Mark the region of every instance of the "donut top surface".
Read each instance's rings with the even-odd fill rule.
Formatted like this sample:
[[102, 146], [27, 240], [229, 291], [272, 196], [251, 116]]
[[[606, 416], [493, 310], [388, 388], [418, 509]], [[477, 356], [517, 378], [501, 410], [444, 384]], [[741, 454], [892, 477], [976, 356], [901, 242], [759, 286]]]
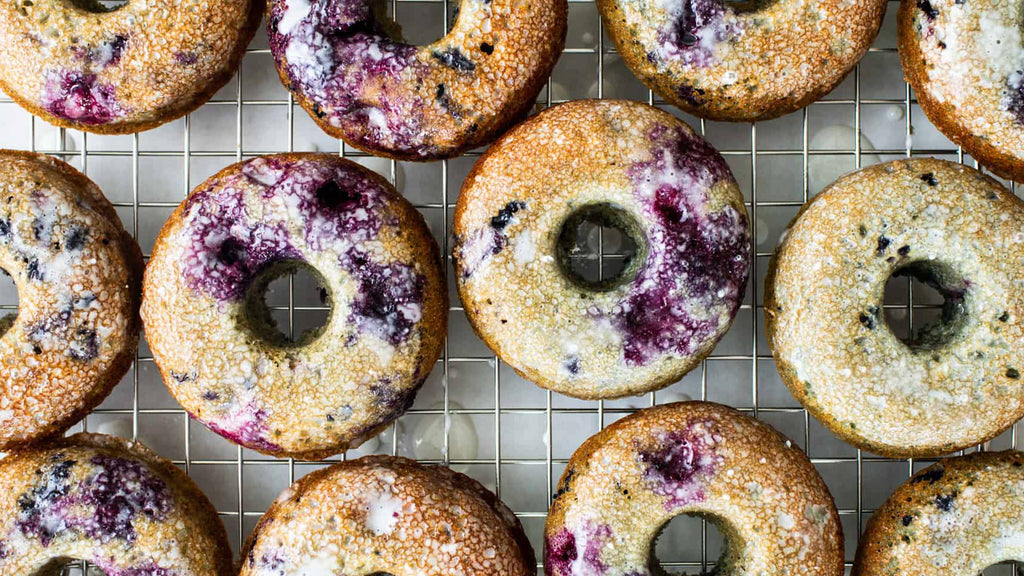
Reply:
[[231, 552], [223, 525], [209, 502], [183, 472], [142, 446], [103, 435], [79, 434], [37, 450], [29, 450], [8, 455], [0, 465], [0, 574], [7, 576], [49, 574], [58, 564], [74, 559], [85, 559], [112, 576], [225, 576], [231, 573]]
[[866, 52], [878, 32], [888, 0], [786, 0], [754, 1], [739, 6], [720, 0], [599, 0], [598, 6], [618, 50], [637, 77], [678, 107], [702, 117], [725, 120], [764, 120], [796, 110], [823, 96], [841, 81]]
[[0, 70], [0, 87], [25, 108], [55, 124], [99, 133], [126, 133], [149, 128], [178, 117], [199, 106], [229, 80], [257, 26], [264, 4], [259, 0], [227, 0], [216, 2], [201, 0], [132, 0], [110, 12], [94, 0], [19, 0], [6, 3], [0, 10], [0, 56], [6, 64]]
[[91, 181], [66, 163], [43, 155], [0, 150], [0, 267], [13, 278], [19, 297], [18, 310], [0, 321], [0, 449], [8, 449], [66, 429], [102, 400], [127, 370], [138, 344], [138, 306], [142, 261], [138, 246], [122, 226], [113, 208]]
[[294, 576], [344, 573], [359, 575], [385, 573], [397, 576], [531, 576], [537, 573], [535, 557], [518, 519], [505, 505], [476, 481], [443, 467], [425, 466], [403, 458], [372, 456], [338, 464], [305, 476], [277, 498], [258, 524], [242, 552], [241, 576]]
[[[638, 394], [675, 381], [707, 354], [728, 327], [744, 296], [749, 264], [750, 242], [743, 199], [728, 166], [715, 149], [681, 121], [661, 110], [631, 101], [576, 101], [551, 108], [514, 129], [488, 151], [464, 182], [455, 215], [453, 253], [460, 295], [474, 328], [502, 359], [534, 383], [574, 396], [592, 398]], [[633, 223], [630, 233], [640, 245], [633, 276], [607, 288], [582, 285], [567, 274], [559, 255], [563, 227], [581, 210], [606, 209]]]
[[[971, 168], [935, 159], [910, 159], [881, 164], [844, 176], [805, 206], [777, 250], [766, 283], [767, 332], [780, 372], [795, 397], [837, 434], [857, 446], [885, 455], [920, 456], [946, 453], [990, 439], [1024, 415], [1024, 389], [1020, 378], [1024, 359], [1024, 267], [1024, 204], [996, 181]], [[910, 343], [901, 342], [886, 323], [881, 308], [886, 281], [893, 275], [909, 275], [933, 286], [945, 298], [943, 321], [919, 327]]]
[[922, 0], [918, 2], [903, 2], [900, 13], [900, 52], [908, 78], [929, 117], [953, 140], [964, 146], [982, 162], [1007, 178], [1024, 179], [1024, 33], [1021, 28], [1021, 16], [1024, 11], [1022, 0]]
[[928, 576], [973, 576], [1002, 561], [1024, 561], [1024, 455], [1016, 451], [994, 453], [977, 453], [941, 461], [920, 471], [898, 488], [872, 517], [861, 539], [853, 572], [854, 576], [895, 576], [905, 574]]
[[269, 42], [282, 79], [322, 129], [358, 148], [386, 156], [415, 160], [450, 157], [490, 141], [529, 110], [564, 46], [568, 6], [566, 0], [467, 0], [459, 4], [458, 17], [451, 31], [437, 42], [417, 48], [387, 35], [396, 27], [366, 0], [271, 0], [267, 12]]
[[[419, 213], [378, 175], [347, 160], [327, 154], [286, 154], [258, 158], [232, 165], [197, 187], [162, 229], [145, 276], [143, 311], [148, 340], [166, 384], [182, 405], [201, 422], [233, 441], [264, 453], [313, 457], [335, 453], [372, 435], [407, 408], [439, 356], [445, 332], [447, 304], [437, 247]], [[327, 325], [290, 343], [275, 333], [262, 297], [276, 272], [298, 262], [317, 271], [332, 309]]]
[[653, 407], [621, 419], [592, 437], [576, 451], [563, 474], [545, 528], [544, 572], [549, 576], [644, 576], [664, 574], [652, 553], [654, 541], [668, 520], [681, 514], [696, 514], [715, 522], [728, 544], [714, 573], [744, 575], [776, 574], [838, 576], [843, 573], [843, 540], [838, 514], [825, 484], [802, 452], [770, 427], [721, 404], [690, 402]]

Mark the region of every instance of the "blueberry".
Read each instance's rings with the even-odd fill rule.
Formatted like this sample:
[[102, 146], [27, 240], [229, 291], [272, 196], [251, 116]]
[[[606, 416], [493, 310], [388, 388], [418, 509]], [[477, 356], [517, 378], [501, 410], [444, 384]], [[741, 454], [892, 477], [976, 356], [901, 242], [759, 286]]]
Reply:
[[475, 70], [475, 64], [462, 53], [458, 48], [451, 47], [441, 51], [433, 50], [432, 56], [446, 66], [460, 72], [471, 72]]
[[490, 225], [494, 230], [504, 230], [509, 224], [516, 213], [526, 208], [526, 203], [518, 200], [514, 200], [509, 202], [499, 211], [497, 215], [491, 218]]

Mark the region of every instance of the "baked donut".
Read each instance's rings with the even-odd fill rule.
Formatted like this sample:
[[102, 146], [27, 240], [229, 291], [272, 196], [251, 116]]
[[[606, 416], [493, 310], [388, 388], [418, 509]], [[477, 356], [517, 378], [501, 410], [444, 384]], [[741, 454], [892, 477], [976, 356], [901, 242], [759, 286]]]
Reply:
[[1024, 455], [1016, 451], [977, 453], [941, 461], [920, 471], [898, 488], [874, 514], [861, 538], [853, 569], [854, 576], [873, 576], [912, 574], [922, 576], [975, 575], [996, 563], [1013, 560], [1024, 562]]
[[[917, 158], [880, 164], [844, 176], [814, 198], [794, 220], [771, 261], [765, 287], [765, 317], [768, 341], [783, 380], [801, 403], [838, 436], [860, 448], [886, 456], [920, 457], [944, 454], [989, 440], [1024, 416], [1024, 389], [1020, 380], [1024, 364], [1024, 267], [1024, 203], [994, 180], [973, 169], [941, 160]], [[882, 310], [884, 287], [890, 276], [909, 276], [934, 287], [944, 298], [941, 322], [921, 326], [908, 342], [901, 341], [886, 324]]]
[[65, 162], [39, 154], [0, 149], [0, 268], [13, 278], [19, 297], [18, 313], [0, 318], [0, 450], [7, 451], [65, 431], [103, 401], [129, 368], [138, 346], [140, 285], [143, 263], [138, 244], [123, 227], [114, 209], [94, 183]]
[[[474, 329], [496, 354], [525, 378], [545, 388], [579, 398], [612, 398], [655, 390], [676, 381], [705, 358], [730, 325], [744, 297], [751, 249], [743, 198], [726, 163], [716, 150], [683, 122], [664, 111], [636, 102], [584, 100], [551, 107], [512, 130], [483, 155], [464, 182], [455, 211], [453, 253], [459, 295]], [[635, 255], [616, 278], [591, 283], [574, 271], [569, 261], [581, 222], [587, 221], [617, 228], [639, 245]]]
[[1019, 0], [920, 0], [914, 2], [903, 0], [898, 17], [898, 45], [904, 73], [928, 119], [944, 134], [986, 167], [1004, 178], [1024, 180], [1024, 43], [1021, 38], [1020, 24], [1024, 3]]
[[443, 467], [427, 466], [400, 457], [368, 456], [315, 471], [296, 482], [276, 499], [256, 526], [243, 549], [240, 576], [260, 576], [272, 574], [414, 574], [426, 576], [535, 576], [536, 559], [518, 518], [497, 497], [473, 479]]
[[17, 451], [0, 461], [0, 576], [53, 575], [74, 558], [87, 560], [110, 576], [225, 576], [232, 573], [232, 555], [224, 527], [211, 503], [184, 472], [142, 445], [99, 434], [76, 434], [39, 448]]
[[357, 148], [377, 155], [406, 160], [427, 160], [452, 157], [492, 141], [531, 109], [565, 44], [568, 6], [567, 0], [468, 0], [458, 5], [458, 17], [448, 34], [430, 45], [419, 47], [402, 42], [396, 26], [372, 0], [270, 0], [267, 7], [267, 28], [270, 48], [283, 83], [324, 131]]
[[888, 0], [797, 0], [749, 1], [739, 5], [725, 0], [598, 0], [598, 7], [606, 29], [627, 66], [645, 85], [682, 110], [712, 120], [753, 121], [772, 119], [806, 106], [834, 89], [864, 56], [879, 31]]
[[545, 525], [544, 566], [546, 576], [631, 576], [664, 574], [653, 555], [653, 542], [666, 524], [680, 514], [699, 515], [716, 524], [728, 544], [716, 567], [715, 574], [787, 574], [793, 576], [839, 576], [843, 574], [843, 537], [837, 511], [824, 482], [805, 455], [771, 427], [726, 406], [704, 402], [684, 402], [653, 407], [625, 417], [588, 439], [573, 455], [562, 477]]
[[[170, 217], [157, 238], [144, 280], [142, 312], [147, 338], [155, 360], [170, 391], [193, 417], [229, 440], [265, 454], [316, 459], [359, 445], [407, 410], [441, 352], [447, 324], [447, 297], [438, 249], [421, 215], [380, 176], [347, 160], [328, 154], [281, 154], [256, 158], [229, 166], [197, 187]], [[326, 325], [290, 341], [277, 331], [263, 299], [270, 281], [298, 267], [306, 267], [316, 274], [333, 309]]]
[[188, 114], [203, 104], [232, 77], [257, 27], [264, 7], [263, 0], [178, 0], [173, 3], [132, 0], [113, 10], [107, 9], [97, 0], [15, 0], [0, 7], [0, 58], [6, 64], [0, 68], [0, 88], [24, 108], [54, 125], [97, 133], [122, 134], [146, 130]]

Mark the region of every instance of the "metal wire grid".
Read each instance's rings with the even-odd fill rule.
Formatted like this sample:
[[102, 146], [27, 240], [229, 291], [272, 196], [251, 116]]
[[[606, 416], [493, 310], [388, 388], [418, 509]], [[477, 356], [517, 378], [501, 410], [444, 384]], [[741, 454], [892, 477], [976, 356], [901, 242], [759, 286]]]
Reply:
[[[440, 408], [413, 407], [400, 422], [417, 417], [444, 419], [442, 457], [428, 462], [487, 471], [496, 492], [508, 502], [511, 494], [503, 494], [502, 473], [514, 466], [542, 467], [548, 503], [574, 445], [556, 445], [557, 419], [569, 416], [595, 418], [593, 432], [638, 407], [617, 401], [573, 402], [544, 390], [539, 406], [509, 406], [508, 388], [522, 395], [521, 383], [491, 354], [464, 354], [448, 341], [434, 372], [441, 399]], [[780, 427], [807, 451], [835, 493], [852, 488], [853, 497], [838, 502], [847, 538], [847, 568], [865, 520], [893, 487], [927, 462], [883, 458], [840, 446], [828, 455], [817, 455], [815, 444], [836, 444], [790, 397], [787, 405], [774, 405], [761, 399], [766, 380], [775, 375], [771, 356], [762, 338], [760, 288], [772, 244], [755, 246], [750, 291], [739, 313], [748, 320], [735, 324], [729, 336], [747, 341], [745, 353], [715, 353], [688, 377], [694, 398], [714, 400], [716, 389], [746, 387], [751, 401], [735, 407]], [[810, 197], [810, 159], [817, 155], [852, 158], [854, 167], [862, 163], [862, 111], [866, 105], [885, 104], [903, 107], [905, 122], [893, 129], [905, 132], [907, 145], [868, 152], [888, 156], [939, 155], [968, 161], [962, 150], [952, 146], [914, 148], [912, 140], [914, 128], [928, 125], [917, 109], [909, 85], [903, 84], [903, 98], [862, 98], [862, 63], [851, 76], [853, 97], [828, 98], [794, 114], [801, 122], [798, 147], [763, 146], [758, 124], [749, 125], [747, 145], [719, 148], [736, 171], [746, 197], [753, 237], [758, 239], [759, 210], [784, 209], [794, 213]], [[108, 157], [130, 158], [130, 199], [114, 202], [131, 232], [139, 239], [144, 210], [173, 210], [178, 201], [147, 200], [148, 175], [140, 169], [140, 158], [163, 157], [180, 160], [182, 173], [181, 199], [202, 179], [191, 178], [196, 162], [210, 158], [226, 164], [258, 154], [296, 150], [296, 120], [306, 113], [289, 96], [281, 99], [246, 99], [242, 77], [252, 55], [263, 55], [263, 65], [271, 66], [267, 48], [251, 47], [229, 95], [223, 91], [206, 105], [235, 112], [234, 150], [193, 150], [194, 116], [186, 117], [181, 124], [180, 149], [160, 150], [141, 147], [139, 134], [131, 135], [129, 149], [115, 149], [95, 143], [105, 137], [80, 134], [80, 149], [75, 149], [68, 131], [56, 129], [54, 146], [39, 145], [38, 136], [50, 130], [36, 117], [29, 124], [29, 148], [74, 162], [89, 175], [91, 158]], [[103, 417], [131, 417], [131, 438], [140, 438], [140, 425], [160, 425], [168, 418], [179, 420], [183, 455], [173, 461], [194, 476], [205, 467], [233, 468], [233, 503], [215, 502], [237, 548], [266, 507], [247, 505], [245, 476], [268, 468], [286, 467], [288, 484], [303, 473], [346, 456], [310, 465], [292, 460], [273, 460], [234, 446], [234, 457], [197, 457], [193, 446], [196, 435], [207, 433], [191, 423], [181, 407], [147, 407], [140, 396], [140, 371], [152, 368], [152, 358], [143, 346], [130, 373], [114, 393], [130, 389], [127, 405], [97, 408], [76, 430], [90, 430], [90, 422]], [[791, 200], [767, 200], [758, 198], [758, 162], [777, 156], [800, 158], [802, 196]], [[492, 419], [494, 443], [491, 457], [460, 459], [449, 457], [451, 419], [460, 415]], [[810, 148], [810, 115], [832, 107], [852, 109], [856, 137], [851, 147], [824, 150]], [[286, 112], [285, 147], [247, 146], [243, 136], [243, 111], [282, 106]], [[441, 216], [434, 231], [445, 255], [449, 259], [449, 222], [457, 195], [453, 161], [441, 161], [435, 201], [415, 202], [418, 208], [429, 216]], [[523, 417], [542, 422], [546, 440], [543, 457], [503, 456], [503, 421]], [[488, 379], [475, 385], [493, 390], [492, 407], [453, 408], [450, 374], [459, 366], [487, 367]], [[606, 60], [615, 52], [597, 19], [595, 47], [567, 47], [563, 59], [588, 55], [596, 61], [597, 97], [605, 97]], [[709, 530], [702, 520], [700, 548], [683, 558], [659, 553], [664, 567], [707, 570], [715, 561], [709, 555]], [[286, 301], [271, 308], [285, 319], [284, 327], [295, 334], [297, 313], [326, 313], [327, 307], [303, 304], [296, 296], [294, 277], [287, 278]], [[937, 304], [916, 302], [921, 296], [909, 284], [901, 290], [906, 301], [884, 306], [887, 312], [906, 312], [906, 330], [913, 330], [915, 316], [935, 311]], [[445, 34], [454, 0], [391, 0], [390, 9], [402, 24], [402, 7], [416, 4], [441, 13]], [[546, 506], [512, 506], [527, 527], [538, 554]], [[1017, 427], [980, 449], [1018, 447]], [[378, 452], [398, 454], [400, 432], [396, 423], [384, 434], [388, 442]], [[685, 117], [708, 137], [726, 126]], [[464, 313], [457, 299], [452, 299], [452, 333], [457, 330], [467, 331], [466, 324], [453, 321]], [[549, 82], [538, 101], [543, 107], [559, 103]], [[717, 376], [719, 364], [739, 368], [747, 377]], [[596, 258], [600, 275], [605, 262], [622, 255], [606, 253], [601, 242]], [[395, 184], [400, 164], [389, 160], [382, 172]], [[361, 161], [368, 156], [338, 143], [338, 153]], [[66, 574], [96, 573], [83, 562], [64, 569]], [[568, 0], [574, 9], [593, 10], [593, 0]], [[873, 47], [868, 56], [896, 53], [893, 45]], [[648, 90], [646, 102], [673, 110]], [[656, 405], [660, 393], [649, 393], [641, 405]], [[899, 2], [890, 0], [889, 21]], [[865, 501], [866, 489], [872, 492], [871, 503]], [[999, 572], [1014, 574], [1013, 565]], [[5, 304], [1, 308], [16, 309], [16, 304]], [[13, 101], [0, 97], [0, 105]], [[467, 154], [471, 161], [480, 151]]]

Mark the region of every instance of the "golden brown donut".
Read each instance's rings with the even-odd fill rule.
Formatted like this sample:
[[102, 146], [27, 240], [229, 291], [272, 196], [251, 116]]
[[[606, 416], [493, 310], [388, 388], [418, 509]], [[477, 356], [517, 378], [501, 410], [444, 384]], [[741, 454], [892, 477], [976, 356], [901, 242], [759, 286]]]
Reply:
[[683, 111], [708, 119], [736, 121], [767, 120], [797, 110], [824, 96], [841, 82], [866, 53], [879, 30], [888, 0], [753, 0], [739, 4], [722, 0], [597, 0], [606, 29], [630, 70], [646, 85]]
[[902, 0], [898, 17], [899, 51], [905, 76], [928, 119], [943, 133], [983, 165], [1002, 177], [1015, 180], [1024, 179], [1024, 46], [1020, 26], [1024, 3], [1020, 0]]
[[0, 68], [0, 88], [25, 109], [55, 125], [102, 134], [122, 134], [146, 130], [190, 113], [211, 98], [233, 76], [258, 25], [263, 9], [263, 0], [163, 0], [159, 2], [132, 0], [113, 10], [106, 9], [96, 0], [12, 0], [0, 8], [0, 58], [6, 64]]
[[[407, 410], [441, 353], [447, 326], [447, 297], [439, 251], [420, 213], [378, 174], [336, 155], [299, 153], [264, 156], [231, 165], [198, 186], [170, 217], [158, 236], [145, 275], [142, 313], [149, 344], [166, 386], [192, 416], [227, 439], [266, 454], [315, 459], [356, 447]], [[277, 332], [263, 298], [269, 282], [297, 266], [306, 266], [317, 273], [333, 312], [325, 325], [290, 342]]]
[[386, 456], [370, 456], [333, 465], [303, 477], [279, 496], [262, 517], [243, 549], [240, 576], [290, 575], [391, 574], [398, 576], [535, 576], [536, 568], [535, 556], [518, 519], [496, 496], [471, 478], [443, 467], [423, 465], [408, 459]]
[[860, 541], [853, 569], [853, 576], [975, 576], [990, 566], [1005, 561], [1024, 561], [1024, 454], [1016, 450], [993, 453], [976, 453], [943, 460], [920, 471], [898, 488], [872, 516]]
[[20, 299], [17, 314], [0, 318], [0, 450], [9, 450], [64, 431], [101, 403], [130, 367], [138, 345], [140, 323], [138, 313], [143, 262], [139, 248], [97, 186], [84, 175], [60, 160], [40, 154], [3, 150], [0, 159], [0, 268], [13, 278]]
[[716, 574], [786, 574], [792, 576], [841, 576], [843, 572], [843, 538], [837, 510], [825, 484], [806, 456], [773, 428], [726, 406], [704, 402], [685, 402], [649, 408], [623, 418], [589, 439], [575, 452], [563, 474], [545, 526], [544, 564], [546, 576], [634, 576], [666, 574], [653, 556], [653, 541], [670, 519], [681, 514], [699, 515], [715, 523], [726, 539], [727, 548], [716, 566]]
[[[916, 158], [875, 165], [842, 177], [808, 203], [792, 223], [771, 260], [765, 288], [765, 330], [782, 378], [797, 399], [836, 435], [858, 447], [886, 456], [917, 457], [941, 455], [989, 440], [1024, 416], [1024, 329], [1024, 233], [1024, 203], [993, 179], [972, 168], [936, 159]], [[885, 284], [892, 275], [913, 277], [934, 287], [945, 299], [941, 322], [920, 326], [909, 343], [902, 342], [884, 321], [882, 305]]]
[[78, 434], [38, 448], [14, 452], [0, 462], [0, 576], [50, 575], [59, 573], [61, 567], [73, 559], [85, 559], [111, 576], [231, 576], [232, 572], [232, 553], [223, 524], [211, 503], [183, 471], [140, 444], [98, 434]]

